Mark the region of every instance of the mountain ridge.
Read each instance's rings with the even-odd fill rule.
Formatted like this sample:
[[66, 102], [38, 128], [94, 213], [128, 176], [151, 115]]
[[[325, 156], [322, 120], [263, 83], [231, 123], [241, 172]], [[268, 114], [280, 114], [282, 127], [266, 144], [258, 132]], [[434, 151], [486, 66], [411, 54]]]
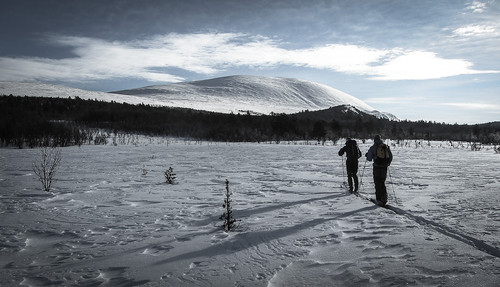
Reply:
[[73, 88], [61, 85], [46, 84], [42, 83], [20, 82], [4, 82], [0, 81], [0, 94], [5, 95], [23, 96], [38, 97], [68, 98], [69, 97], [85, 99], [95, 99], [107, 102], [116, 102], [120, 103], [125, 102], [131, 104], [138, 104], [161, 105], [160, 102], [141, 97], [137, 97], [110, 93]]
[[343, 105], [350, 105], [363, 112], [380, 118], [397, 119], [394, 115], [378, 111], [367, 104], [351, 95], [326, 85], [294, 78], [270, 77], [239, 75], [229, 76], [197, 81], [177, 83], [165, 85], [156, 85], [133, 89], [116, 91], [112, 93], [142, 97], [168, 103], [173, 106], [227, 113], [236, 113], [242, 111], [246, 111], [259, 114], [284, 113], [291, 114], [306, 110], [320, 110]]
[[186, 108], [213, 112], [262, 114], [279, 113], [293, 114], [308, 110], [313, 111], [323, 110], [338, 106], [351, 106], [356, 110], [380, 118], [398, 120], [394, 115], [378, 111], [355, 97], [326, 85], [303, 80], [290, 78], [237, 75], [229, 76], [190, 82], [175, 83], [166, 85], [155, 85], [126, 90], [110, 92], [101, 92], [72, 88], [66, 86], [37, 83], [9, 82], [0, 82], [0, 94], [22, 96], [56, 97], [63, 98], [71, 97], [85, 99], [96, 99], [108, 102], [112, 102]]

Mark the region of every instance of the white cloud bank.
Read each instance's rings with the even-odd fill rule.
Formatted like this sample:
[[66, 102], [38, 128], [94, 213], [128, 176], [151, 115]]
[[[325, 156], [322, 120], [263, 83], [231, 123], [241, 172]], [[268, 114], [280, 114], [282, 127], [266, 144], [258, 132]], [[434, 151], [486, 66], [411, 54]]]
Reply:
[[415, 103], [421, 103], [426, 101], [425, 97], [373, 97], [375, 98], [370, 98], [364, 99], [364, 102], [368, 103], [389, 105], [387, 104], [394, 105], [411, 105]]
[[232, 33], [211, 33], [207, 34], [177, 34], [159, 35], [148, 39], [127, 42], [109, 41], [91, 38], [63, 36], [52, 37], [51, 41], [54, 45], [71, 48], [75, 56], [70, 58], [56, 59], [26, 57], [20, 58], [0, 57], [0, 80], [9, 81], [91, 81], [122, 78], [139, 78], [154, 82], [176, 82], [184, 80], [181, 76], [166, 72], [170, 69], [181, 69], [192, 72], [209, 75], [235, 67], [270, 68], [283, 65], [330, 70], [355, 75], [360, 75], [377, 80], [416, 80], [435, 79], [467, 74], [498, 73], [498, 71], [480, 71], [472, 69], [472, 63], [462, 59], [445, 59], [432, 52], [396, 49], [385, 50], [353, 45], [332, 44], [302, 49], [288, 49], [280, 47], [280, 43], [266, 37]]
[[471, 11], [474, 13], [481, 13], [485, 11], [487, 7], [486, 3], [479, 1], [473, 1], [469, 3], [468, 2], [466, 9], [467, 10]]
[[500, 105], [483, 103], [465, 103], [462, 102], [458, 103], [443, 103], [442, 105], [446, 106], [450, 106], [457, 107], [470, 110], [493, 110], [500, 111]]
[[474, 25], [469, 25], [455, 29], [453, 32], [454, 35], [464, 37], [476, 37], [481, 36], [492, 37], [496, 37], [500, 35], [498, 31], [498, 24], [472, 24]]

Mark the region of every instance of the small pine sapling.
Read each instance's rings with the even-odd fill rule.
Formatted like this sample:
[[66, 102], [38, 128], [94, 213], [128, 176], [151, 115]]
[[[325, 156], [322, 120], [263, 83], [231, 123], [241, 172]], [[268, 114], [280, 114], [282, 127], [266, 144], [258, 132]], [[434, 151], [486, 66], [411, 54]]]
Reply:
[[231, 202], [232, 202], [231, 198], [232, 192], [230, 192], [229, 187], [229, 182], [226, 178], [226, 190], [223, 208], [225, 208], [225, 211], [220, 217], [221, 220], [225, 220], [222, 226], [226, 232], [228, 232], [235, 228], [236, 219], [234, 219], [232, 215], [232, 211]]
[[176, 178], [176, 174], [173, 172], [173, 168], [171, 167], [169, 167], [169, 169], [165, 171], [164, 175], [165, 177], [166, 183], [170, 184], [174, 184]]

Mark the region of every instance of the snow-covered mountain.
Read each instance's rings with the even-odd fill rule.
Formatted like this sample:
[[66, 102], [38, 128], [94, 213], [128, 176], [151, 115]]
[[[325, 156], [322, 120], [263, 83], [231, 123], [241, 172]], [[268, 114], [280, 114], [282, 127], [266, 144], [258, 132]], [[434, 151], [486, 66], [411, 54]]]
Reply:
[[248, 76], [230, 76], [200, 81], [150, 86], [135, 89], [118, 91], [110, 93], [90, 91], [55, 85], [36, 83], [0, 82], [0, 94], [22, 96], [59, 97], [63, 98], [72, 97], [78, 97], [84, 99], [96, 99], [109, 102], [114, 101], [120, 103], [140, 104], [141, 103], [160, 106], [178, 107], [226, 113], [247, 111], [258, 114], [281, 113], [295, 113], [305, 110], [316, 111], [338, 106], [352, 107], [356, 110], [382, 118], [397, 119], [393, 115], [377, 111], [362, 101], [346, 93], [322, 84], [296, 79], [272, 77]]
[[275, 113], [294, 113], [306, 110], [314, 111], [342, 105], [354, 107], [363, 112], [384, 118], [395, 118], [393, 115], [377, 111], [362, 101], [346, 93], [325, 85], [299, 79], [272, 77], [250, 76], [231, 76], [199, 81], [151, 86], [135, 89], [112, 92], [114, 93], [142, 97], [162, 102], [169, 106], [181, 107], [227, 113], [245, 111], [264, 114]]
[[152, 99], [127, 95], [123, 95], [104, 92], [91, 91], [67, 87], [66, 86], [36, 83], [12, 82], [0, 82], [0, 95], [28, 96], [33, 97], [47, 97], [66, 98], [70, 97], [73, 98], [78, 97], [85, 100], [90, 99], [95, 99], [108, 102], [114, 101], [120, 103], [139, 104], [143, 103], [153, 105], [164, 105], [163, 103]]

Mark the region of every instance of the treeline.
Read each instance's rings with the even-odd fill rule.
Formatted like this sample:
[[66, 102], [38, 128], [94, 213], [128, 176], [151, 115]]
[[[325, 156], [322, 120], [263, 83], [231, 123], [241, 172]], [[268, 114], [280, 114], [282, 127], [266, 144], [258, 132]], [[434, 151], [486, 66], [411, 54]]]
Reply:
[[317, 112], [306, 111], [295, 114], [252, 115], [248, 113], [240, 114], [225, 114], [179, 108], [158, 107], [146, 105], [133, 105], [122, 103], [63, 98], [27, 97], [10, 96], [0, 96], [0, 142], [2, 146], [32, 147], [45, 145], [64, 146], [91, 143], [98, 144], [106, 143], [107, 132], [153, 135], [190, 138], [197, 140], [228, 141], [251, 141], [255, 142], [268, 141], [311, 140], [325, 141], [348, 137], [369, 138], [376, 134], [383, 134], [386, 138], [405, 139], [479, 141], [483, 143], [500, 143], [500, 123], [495, 123], [471, 126], [467, 125], [454, 125], [426, 122], [392, 121], [378, 118], [360, 112], [354, 109], [341, 106]]
[[[337, 132], [341, 137], [370, 138], [375, 134], [380, 134], [387, 138], [399, 140], [417, 140], [421, 139], [428, 140], [479, 142], [485, 144], [496, 144], [500, 143], [500, 122], [496, 122], [472, 125], [439, 123], [428, 121], [410, 121], [406, 120], [400, 121], [396, 121], [385, 119], [380, 119], [370, 115], [361, 112], [351, 107], [346, 108], [342, 106], [313, 112], [303, 112], [296, 115], [299, 117], [321, 122], [326, 126], [330, 126], [332, 130]], [[351, 112], [344, 112], [349, 109]]]

